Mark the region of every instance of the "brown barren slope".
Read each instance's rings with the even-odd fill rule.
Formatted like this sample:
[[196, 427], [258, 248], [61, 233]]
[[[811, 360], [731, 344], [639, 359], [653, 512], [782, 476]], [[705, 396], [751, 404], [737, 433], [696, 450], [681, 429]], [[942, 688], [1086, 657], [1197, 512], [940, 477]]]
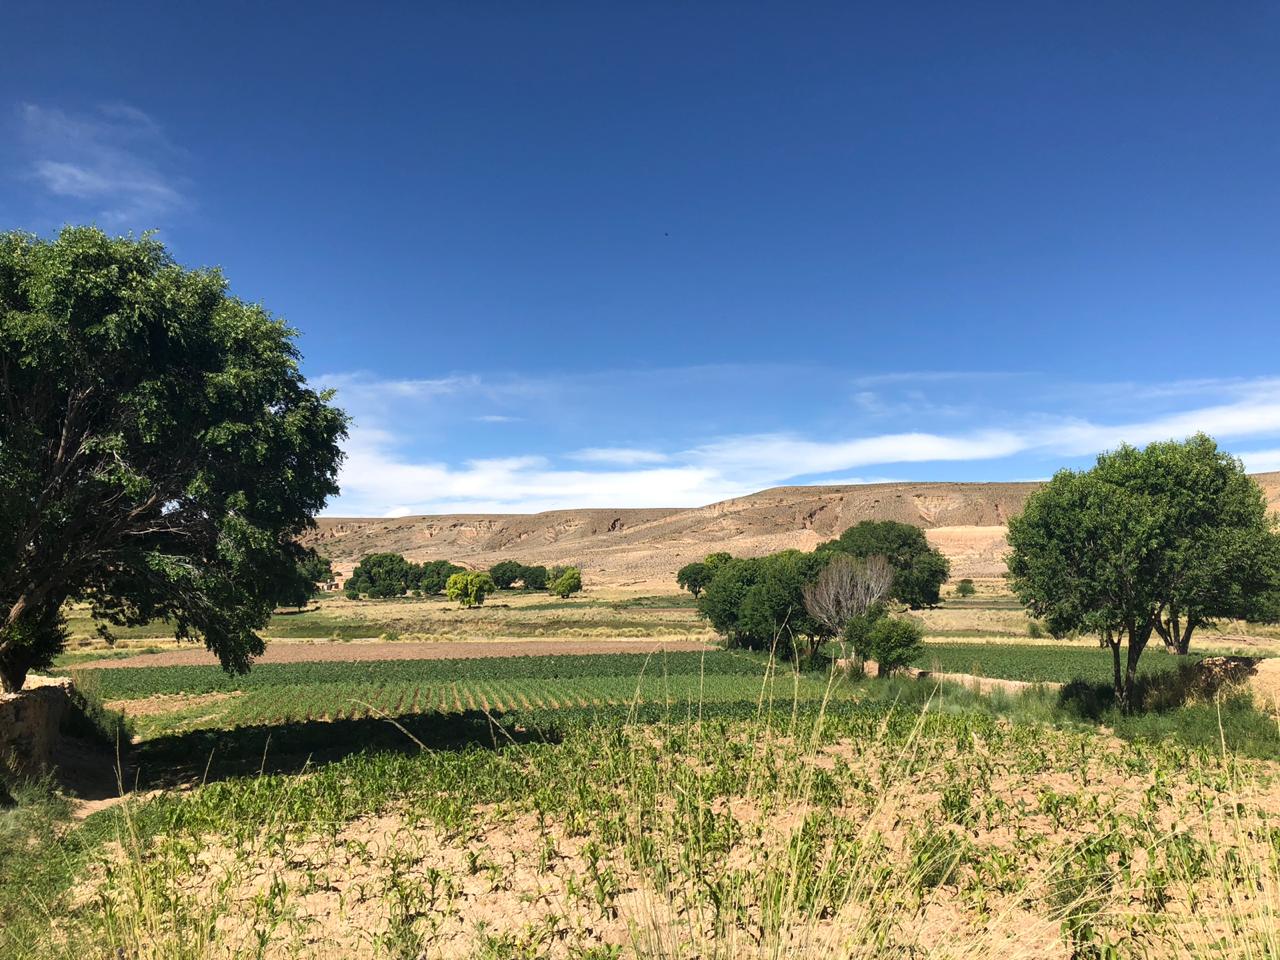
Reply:
[[[365, 553], [393, 550], [415, 560], [446, 559], [480, 568], [507, 557], [530, 563], [580, 563], [589, 583], [668, 590], [678, 567], [718, 550], [749, 557], [787, 548], [810, 549], [862, 519], [893, 520], [922, 526], [931, 542], [951, 558], [954, 576], [993, 577], [1002, 575], [1006, 520], [1018, 514], [1038, 483], [895, 483], [858, 485], [780, 487], [698, 508], [673, 509], [563, 510], [532, 514], [485, 514], [405, 517], [392, 519], [322, 518], [307, 541], [347, 570]], [[1273, 512], [1280, 512], [1280, 473], [1255, 474]]]

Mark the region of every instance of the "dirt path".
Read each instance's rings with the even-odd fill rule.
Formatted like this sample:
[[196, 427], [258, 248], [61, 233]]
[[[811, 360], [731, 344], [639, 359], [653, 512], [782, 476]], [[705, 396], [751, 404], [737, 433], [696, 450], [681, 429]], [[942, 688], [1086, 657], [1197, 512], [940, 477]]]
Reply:
[[[539, 640], [503, 641], [380, 642], [268, 643], [265, 654], [254, 663], [347, 662], [359, 661], [457, 659], [468, 658], [628, 653], [645, 654], [652, 652], [698, 652], [717, 649], [704, 641], [635, 639], [631, 640]], [[217, 665], [217, 658], [204, 649], [188, 649], [114, 659], [98, 660], [77, 664], [75, 669], [121, 669], [164, 666]]]

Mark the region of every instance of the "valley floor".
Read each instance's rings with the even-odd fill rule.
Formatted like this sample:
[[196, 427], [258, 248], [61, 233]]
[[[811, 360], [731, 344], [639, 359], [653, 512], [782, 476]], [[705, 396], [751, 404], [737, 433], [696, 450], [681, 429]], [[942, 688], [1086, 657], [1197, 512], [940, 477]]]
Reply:
[[[270, 655], [245, 676], [224, 675], [202, 651], [174, 651], [157, 627], [134, 630], [109, 651], [86, 641], [63, 662], [92, 699], [126, 715], [133, 740], [120, 771], [130, 795], [78, 824], [66, 819], [66, 801], [32, 783], [0, 817], [0, 955], [7, 957], [377, 957], [602, 958], [1280, 956], [1280, 730], [1241, 687], [1204, 693], [1159, 649], [1143, 657], [1152, 709], [1137, 718], [1118, 715], [1104, 702], [1111, 657], [1087, 641], [1049, 641], [1007, 598], [992, 593], [925, 612], [924, 668], [1068, 686], [984, 697], [964, 686], [794, 670], [758, 655], [716, 649], [687, 597], [584, 596], [564, 602], [512, 593], [475, 612], [432, 599], [355, 603], [336, 598], [274, 620]], [[1219, 649], [1271, 652], [1273, 633], [1241, 624], [1219, 639]]]

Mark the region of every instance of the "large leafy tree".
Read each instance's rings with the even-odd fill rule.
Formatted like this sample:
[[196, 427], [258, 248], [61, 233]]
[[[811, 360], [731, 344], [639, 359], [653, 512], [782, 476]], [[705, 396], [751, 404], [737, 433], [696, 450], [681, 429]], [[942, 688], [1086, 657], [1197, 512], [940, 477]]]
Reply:
[[1077, 630], [1098, 635], [1113, 653], [1113, 684], [1118, 705], [1131, 711], [1139, 659], [1153, 635], [1167, 633], [1172, 649], [1185, 651], [1193, 628], [1218, 618], [1272, 615], [1280, 574], [1280, 542], [1267, 517], [1262, 493], [1235, 459], [1219, 451], [1213, 441], [1199, 434], [1184, 443], [1158, 443], [1141, 450], [1126, 446], [1101, 456], [1089, 472], [1061, 471], [1029, 500], [1022, 515], [1010, 522], [1008, 564], [1012, 588], [1035, 615], [1044, 618], [1055, 635]]
[[1219, 449], [1212, 439], [1200, 433], [1185, 442], [1153, 443], [1143, 450], [1123, 448], [1098, 465], [1104, 477], [1142, 494], [1159, 504], [1165, 534], [1161, 568], [1161, 602], [1154, 621], [1155, 631], [1171, 654], [1187, 655], [1194, 630], [1223, 619], [1274, 620], [1280, 613], [1280, 541], [1268, 516], [1264, 493], [1245, 473], [1239, 461]]
[[465, 572], [465, 568], [444, 560], [426, 561], [416, 566], [416, 581], [411, 578], [410, 582], [413, 587], [428, 595], [439, 594], [444, 590], [450, 576], [456, 573]]
[[422, 574], [420, 569], [399, 554], [390, 551], [365, 555], [359, 561], [347, 583], [347, 591], [381, 599], [403, 596], [411, 587], [420, 583]]
[[864, 560], [874, 556], [884, 556], [896, 572], [889, 596], [914, 609], [937, 605], [940, 601], [940, 590], [950, 573], [949, 561], [937, 550], [930, 547], [924, 534], [918, 527], [893, 521], [874, 521], [866, 520], [846, 529], [838, 539], [819, 545], [819, 552], [838, 551]]
[[17, 233], [0, 235], [0, 688], [21, 689], [29, 670], [47, 666], [65, 644], [62, 611], [68, 600], [88, 602], [95, 616], [108, 624], [131, 625], [162, 617], [172, 620], [178, 637], [202, 640], [229, 670], [244, 670], [264, 646], [257, 633], [277, 603], [297, 594], [303, 552], [296, 542], [335, 487], [347, 420], [326, 394], [309, 388], [300, 371], [293, 331], [261, 307], [233, 298], [218, 270], [183, 270], [154, 238], [110, 238], [95, 228], [67, 228], [52, 242]]
[[493, 592], [497, 587], [490, 573], [483, 571], [464, 571], [450, 575], [446, 585], [446, 594], [449, 599], [457, 601], [464, 607], [472, 607], [482, 605], [487, 595]]
[[831, 630], [810, 614], [805, 605], [804, 591], [829, 560], [825, 555], [789, 550], [758, 558], [721, 561], [698, 600], [698, 610], [732, 646], [765, 651], [806, 659], [811, 658], [820, 640], [831, 635]]
[[710, 581], [715, 570], [704, 562], [696, 561], [685, 565], [678, 570], [676, 579], [677, 583], [681, 588], [689, 591], [695, 600]]
[[520, 579], [525, 590], [543, 590], [547, 588], [548, 580], [548, 569], [543, 565], [520, 566]]
[[498, 589], [510, 589], [516, 581], [521, 578], [523, 567], [518, 561], [508, 559], [498, 562], [488, 571]]

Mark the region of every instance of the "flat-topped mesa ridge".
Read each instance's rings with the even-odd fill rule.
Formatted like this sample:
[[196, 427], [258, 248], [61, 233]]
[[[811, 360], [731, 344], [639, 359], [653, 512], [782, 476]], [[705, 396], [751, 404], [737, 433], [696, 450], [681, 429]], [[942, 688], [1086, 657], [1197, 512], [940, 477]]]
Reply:
[[[527, 563], [575, 563], [583, 565], [588, 582], [669, 591], [677, 568], [716, 550], [749, 557], [788, 548], [809, 550], [861, 520], [894, 520], [922, 527], [933, 544], [952, 560], [953, 576], [998, 577], [1004, 572], [1005, 526], [1040, 484], [1035, 482], [911, 482], [831, 486], [782, 486], [700, 507], [557, 510], [533, 514], [466, 514], [372, 518], [322, 517], [304, 540], [348, 569], [367, 552], [398, 552], [413, 560], [446, 559], [480, 568], [509, 557]], [[1280, 472], [1255, 474], [1273, 512], [1280, 512]]]

